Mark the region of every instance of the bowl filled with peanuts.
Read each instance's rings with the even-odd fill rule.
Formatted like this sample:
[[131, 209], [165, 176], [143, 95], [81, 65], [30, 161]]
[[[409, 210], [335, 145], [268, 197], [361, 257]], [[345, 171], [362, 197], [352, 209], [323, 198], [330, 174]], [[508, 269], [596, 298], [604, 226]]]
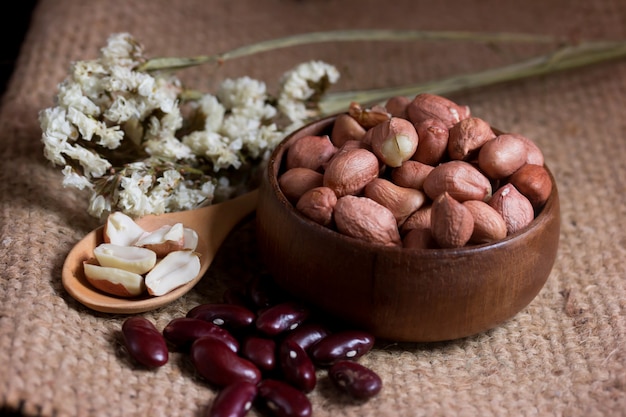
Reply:
[[424, 93], [413, 97], [392, 97], [384, 104], [366, 108], [354, 102], [346, 112], [315, 121], [289, 135], [273, 151], [262, 178], [256, 217], [256, 230], [260, 256], [277, 285], [293, 296], [348, 324], [372, 333], [375, 337], [396, 341], [423, 342], [457, 339], [490, 330], [512, 318], [535, 298], [548, 279], [556, 258], [560, 232], [560, 212], [557, 185], [536, 142], [520, 133], [498, 130], [488, 121], [471, 114], [469, 108], [442, 96]]

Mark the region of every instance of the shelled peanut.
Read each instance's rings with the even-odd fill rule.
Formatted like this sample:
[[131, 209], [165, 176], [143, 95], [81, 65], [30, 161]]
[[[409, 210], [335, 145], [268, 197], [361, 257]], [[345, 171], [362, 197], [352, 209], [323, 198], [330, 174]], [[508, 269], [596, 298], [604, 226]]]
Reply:
[[451, 248], [497, 241], [526, 227], [541, 210], [552, 190], [552, 180], [545, 166], [543, 153], [532, 140], [522, 135], [494, 131], [489, 122], [471, 114], [469, 107], [460, 105], [444, 97], [425, 93], [412, 98], [391, 97], [384, 106], [378, 105], [367, 109], [353, 102], [347, 112], [337, 117], [328, 135], [300, 137], [288, 146], [278, 181], [283, 193], [299, 212], [317, 223], [343, 234], [377, 244], [410, 248]]
[[94, 248], [93, 256], [82, 263], [86, 280], [97, 289], [111, 295], [125, 298], [145, 295], [161, 296], [191, 281], [199, 274], [200, 266], [199, 254], [195, 252], [198, 241], [197, 231], [186, 227], [181, 223], [161, 226], [155, 230], [146, 231], [129, 216], [121, 212], [113, 212], [108, 216], [102, 232], [104, 241]]

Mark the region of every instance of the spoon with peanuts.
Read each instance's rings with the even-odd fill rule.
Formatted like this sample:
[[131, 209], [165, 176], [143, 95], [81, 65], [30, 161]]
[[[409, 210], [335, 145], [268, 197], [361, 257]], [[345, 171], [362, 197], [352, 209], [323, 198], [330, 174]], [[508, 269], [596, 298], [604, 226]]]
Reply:
[[165, 226], [170, 226], [181, 223], [184, 227], [197, 232], [197, 244], [194, 251], [199, 255], [199, 271], [195, 277], [188, 282], [162, 295], [154, 296], [145, 292], [138, 296], [130, 297], [121, 297], [96, 289], [85, 276], [84, 263], [94, 259], [94, 249], [104, 242], [104, 225], [92, 231], [74, 245], [66, 257], [62, 270], [62, 283], [67, 292], [80, 303], [94, 310], [109, 313], [131, 314], [149, 311], [167, 305], [184, 295], [198, 283], [208, 269], [222, 243], [236, 225], [255, 210], [259, 191], [254, 190], [229, 200], [195, 209], [158, 215], [148, 215], [136, 220], [136, 224], [146, 231], [153, 231]]

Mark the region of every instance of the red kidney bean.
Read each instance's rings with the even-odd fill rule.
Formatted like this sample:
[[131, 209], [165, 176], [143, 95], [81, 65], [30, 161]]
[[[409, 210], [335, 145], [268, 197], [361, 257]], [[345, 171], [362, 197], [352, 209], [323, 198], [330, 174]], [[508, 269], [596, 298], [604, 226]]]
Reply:
[[169, 354], [166, 341], [161, 333], [157, 329], [152, 322], [145, 318], [140, 316], [126, 318], [122, 326], [122, 334], [125, 347], [131, 356], [140, 363], [148, 367], [160, 367], [168, 362]]
[[312, 406], [306, 394], [285, 382], [273, 379], [264, 379], [258, 385], [258, 398], [271, 410], [273, 414], [279, 417], [307, 417], [312, 415]]
[[222, 389], [215, 398], [206, 417], [241, 417], [245, 416], [252, 406], [258, 390], [256, 384], [248, 381], [239, 381], [226, 386]]
[[255, 364], [261, 371], [269, 371], [275, 369], [276, 359], [276, 342], [272, 339], [256, 336], [250, 336], [243, 340], [241, 351], [241, 355]]
[[219, 303], [210, 303], [208, 304], [201, 304], [193, 308], [187, 312], [186, 317], [195, 318], [214, 323], [216, 325], [231, 329], [240, 329], [249, 326], [254, 323], [256, 316], [252, 311], [245, 307], [237, 304]]
[[328, 376], [335, 386], [352, 397], [358, 399], [367, 399], [372, 397], [379, 393], [382, 387], [382, 380], [374, 371], [356, 362], [348, 360], [343, 360], [334, 363], [328, 370]]
[[309, 350], [311, 357], [316, 364], [322, 366], [328, 366], [340, 360], [349, 359], [356, 359], [362, 356], [371, 350], [375, 341], [374, 336], [366, 332], [357, 330], [345, 330], [328, 335], [313, 345]]
[[291, 340], [285, 340], [280, 344], [279, 353], [279, 360], [283, 378], [287, 382], [305, 393], [311, 392], [315, 387], [317, 381], [315, 372], [316, 370], [314, 363], [303, 348], [295, 341]]
[[293, 330], [286, 333], [284, 339], [285, 340], [291, 340], [295, 342], [299, 345], [306, 351], [315, 343], [330, 334], [330, 330], [321, 324], [315, 323], [305, 323]]
[[163, 335], [165, 339], [181, 350], [187, 350], [195, 340], [201, 337], [214, 337], [225, 343], [233, 352], [237, 352], [239, 348], [239, 344], [236, 338], [225, 329], [210, 322], [195, 318], [187, 317], [180, 317], [172, 319], [163, 330]]
[[192, 345], [190, 351], [192, 363], [200, 375], [211, 383], [220, 387], [224, 387], [241, 380], [247, 381], [257, 384], [261, 379], [261, 371], [250, 361], [237, 355], [224, 342], [212, 337], [204, 337], [196, 340]]
[[248, 282], [246, 295], [255, 306], [260, 309], [266, 308], [279, 303], [282, 298], [281, 292], [272, 281], [270, 277], [255, 277]]
[[224, 303], [229, 304], [240, 305], [246, 307], [250, 304], [244, 291], [239, 289], [231, 288], [227, 288], [223, 294], [222, 299]]
[[309, 317], [310, 312], [306, 307], [294, 302], [284, 302], [267, 308], [260, 312], [256, 320], [256, 325], [257, 329], [266, 334], [271, 336], [275, 336], [288, 330], [293, 330]]

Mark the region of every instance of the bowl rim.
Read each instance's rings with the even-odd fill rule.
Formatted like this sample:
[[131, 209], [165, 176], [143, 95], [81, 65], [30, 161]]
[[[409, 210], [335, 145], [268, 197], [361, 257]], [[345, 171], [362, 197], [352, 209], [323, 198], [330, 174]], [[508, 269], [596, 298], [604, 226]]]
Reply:
[[[551, 180], [552, 186], [550, 194], [544, 205], [540, 208], [531, 222], [523, 228], [497, 241], [478, 244], [467, 245], [457, 248], [406, 248], [402, 246], [387, 246], [364, 241], [360, 239], [342, 234], [337, 231], [313, 221], [298, 211], [283, 193], [278, 182], [279, 173], [283, 162], [283, 157], [288, 148], [289, 142], [304, 130], [326, 130], [339, 115], [346, 112], [340, 112], [311, 122], [290, 133], [273, 149], [265, 170], [267, 180], [273, 195], [278, 198], [279, 202], [286, 207], [288, 212], [295, 214], [300, 219], [321, 233], [327, 234], [331, 238], [339, 239], [360, 249], [371, 251], [380, 251], [384, 253], [404, 252], [427, 257], [440, 257], [445, 254], [447, 256], [463, 257], [492, 249], [510, 245], [524, 238], [524, 236], [540, 227], [549, 220], [549, 216], [558, 208], [558, 189], [554, 175], [545, 162], [543, 167], [547, 170]], [[495, 133], [504, 134], [508, 132], [492, 127]]]

